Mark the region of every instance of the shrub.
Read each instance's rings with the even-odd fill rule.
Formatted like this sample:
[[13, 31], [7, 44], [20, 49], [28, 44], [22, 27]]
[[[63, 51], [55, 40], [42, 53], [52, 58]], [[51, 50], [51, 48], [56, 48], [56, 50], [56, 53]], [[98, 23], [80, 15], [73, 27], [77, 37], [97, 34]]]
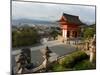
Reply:
[[59, 64], [54, 64], [52, 67], [52, 71], [57, 72], [62, 71], [66, 71], [67, 70], [66, 67], [63, 66]]
[[77, 63], [73, 68], [75, 70], [84, 70], [91, 69], [95, 69], [96, 67], [96, 65], [92, 63], [88, 60], [84, 60], [82, 61]]
[[68, 55], [63, 58], [59, 59], [58, 62], [54, 63], [51, 65], [53, 67], [49, 68], [53, 71], [57, 71], [55, 72], [62, 71], [68, 71], [77, 70], [81, 70], [94, 69], [96, 68], [96, 65], [92, 63], [87, 59], [89, 59], [87, 54], [83, 51], [77, 51], [75, 52], [74, 52]]
[[77, 52], [72, 52], [74, 53], [70, 54], [63, 58], [59, 60], [59, 64], [63, 66], [67, 66], [65, 67], [70, 68], [72, 67], [78, 62], [84, 59], [88, 58], [88, 56], [85, 52], [81, 51], [75, 51]]

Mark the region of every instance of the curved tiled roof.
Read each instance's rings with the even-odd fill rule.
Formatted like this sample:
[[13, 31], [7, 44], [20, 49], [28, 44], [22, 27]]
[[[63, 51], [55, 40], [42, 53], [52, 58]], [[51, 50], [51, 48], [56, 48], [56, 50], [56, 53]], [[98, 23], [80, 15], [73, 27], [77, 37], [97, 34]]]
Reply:
[[72, 24], [76, 24], [80, 25], [85, 24], [81, 22], [78, 16], [68, 14], [64, 13], [63, 14], [64, 19], [67, 23]]

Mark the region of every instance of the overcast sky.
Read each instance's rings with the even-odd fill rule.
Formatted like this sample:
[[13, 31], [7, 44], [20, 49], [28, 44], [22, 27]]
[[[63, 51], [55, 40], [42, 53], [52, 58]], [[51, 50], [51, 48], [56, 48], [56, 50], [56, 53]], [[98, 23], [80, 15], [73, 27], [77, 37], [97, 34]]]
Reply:
[[12, 19], [18, 19], [22, 18], [31, 19], [41, 20], [52, 21], [56, 21], [60, 19], [64, 11], [64, 13], [80, 16], [79, 17], [82, 22], [86, 22], [93, 23], [95, 22], [95, 6], [88, 6], [76, 5], [60, 4], [55, 4], [41, 3], [25, 2], [17, 2], [13, 1], [12, 4]]

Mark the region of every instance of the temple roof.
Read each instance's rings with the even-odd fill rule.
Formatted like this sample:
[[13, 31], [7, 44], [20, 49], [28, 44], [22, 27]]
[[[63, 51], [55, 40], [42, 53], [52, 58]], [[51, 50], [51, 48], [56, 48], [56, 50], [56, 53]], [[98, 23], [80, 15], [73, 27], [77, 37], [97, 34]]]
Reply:
[[[85, 24], [81, 22], [79, 18], [79, 16], [72, 15], [64, 13], [63, 14], [64, 19], [67, 23], [72, 24], [76, 24], [80, 25]], [[61, 20], [57, 21], [60, 22], [61, 22]]]

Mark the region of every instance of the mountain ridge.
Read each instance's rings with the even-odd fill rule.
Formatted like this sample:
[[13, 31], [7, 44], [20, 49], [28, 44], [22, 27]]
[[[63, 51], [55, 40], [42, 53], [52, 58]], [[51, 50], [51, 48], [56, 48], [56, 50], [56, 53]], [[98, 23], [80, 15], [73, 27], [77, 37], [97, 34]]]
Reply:
[[54, 21], [47, 21], [41, 20], [31, 19], [27, 19], [23, 18], [21, 19], [13, 19], [11, 23], [12, 23], [12, 25], [27, 24], [56, 24], [58, 22]]

